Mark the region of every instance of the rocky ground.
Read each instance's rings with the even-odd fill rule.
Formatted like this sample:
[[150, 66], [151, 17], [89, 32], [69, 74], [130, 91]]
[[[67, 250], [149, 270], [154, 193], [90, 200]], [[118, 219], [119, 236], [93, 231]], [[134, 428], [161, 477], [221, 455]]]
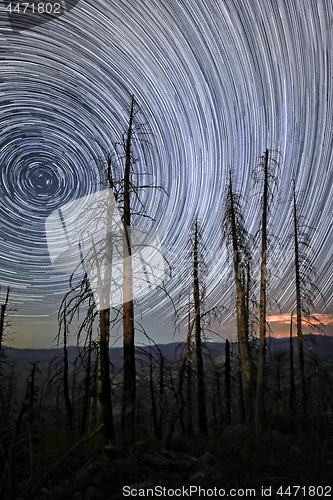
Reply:
[[37, 478], [30, 497], [40, 500], [114, 500], [137, 497], [156, 498], [168, 498], [173, 496], [183, 498], [203, 498], [205, 494], [211, 498], [220, 498], [224, 496], [260, 498], [310, 498], [329, 497], [333, 495], [333, 438], [321, 438], [315, 431], [289, 436], [277, 431], [270, 431], [256, 439], [253, 432], [242, 424], [235, 424], [226, 428], [222, 434], [205, 438], [198, 436], [190, 440], [174, 438], [170, 451], [162, 450], [157, 442], [151, 441], [137, 443], [130, 454], [116, 447], [103, 445], [85, 452], [84, 461], [81, 448], [74, 450], [73, 455], [45, 474]]

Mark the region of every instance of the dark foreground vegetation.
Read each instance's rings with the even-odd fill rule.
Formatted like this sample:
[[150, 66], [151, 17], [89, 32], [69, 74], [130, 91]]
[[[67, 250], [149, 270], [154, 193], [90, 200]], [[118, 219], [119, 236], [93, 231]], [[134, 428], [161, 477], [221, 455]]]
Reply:
[[[288, 486], [323, 487], [332, 485], [333, 459], [333, 421], [332, 417], [333, 393], [333, 338], [324, 336], [304, 337], [305, 344], [309, 411], [308, 421], [304, 422], [301, 414], [290, 409], [290, 362], [289, 339], [271, 339], [267, 357], [267, 419], [265, 432], [258, 436], [253, 425], [245, 425], [241, 411], [241, 390], [237, 345], [230, 344], [230, 381], [226, 383], [228, 364], [224, 344], [213, 343], [203, 344], [208, 430], [206, 435], [199, 432], [197, 420], [197, 403], [192, 395], [192, 415], [188, 414], [186, 404], [175, 426], [166, 450], [163, 446], [163, 436], [176, 405], [175, 382], [182, 351], [174, 344], [137, 350], [137, 382], [136, 433], [134, 443], [129, 447], [122, 437], [120, 422], [121, 406], [121, 349], [111, 349], [110, 354], [114, 370], [111, 379], [115, 438], [107, 441], [102, 426], [89, 430], [89, 416], [94, 388], [94, 373], [87, 384], [86, 354], [82, 348], [68, 347], [68, 371], [69, 395], [72, 417], [68, 418], [63, 383], [63, 350], [23, 350], [5, 349], [2, 360], [1, 421], [0, 441], [1, 499], [121, 499], [131, 489], [156, 499], [160, 490], [148, 491], [158, 487], [170, 489], [185, 488], [184, 498], [192, 485], [191, 498], [200, 498], [196, 488], [228, 490], [252, 490], [252, 498], [261, 498], [261, 487], [272, 488], [272, 498], [285, 498], [278, 491], [283, 492]], [[84, 411], [85, 390], [89, 391], [89, 412]], [[230, 405], [225, 397], [229, 389], [231, 394]], [[296, 498], [308, 497], [300, 490]], [[91, 363], [95, 364], [96, 356], [92, 352]]]

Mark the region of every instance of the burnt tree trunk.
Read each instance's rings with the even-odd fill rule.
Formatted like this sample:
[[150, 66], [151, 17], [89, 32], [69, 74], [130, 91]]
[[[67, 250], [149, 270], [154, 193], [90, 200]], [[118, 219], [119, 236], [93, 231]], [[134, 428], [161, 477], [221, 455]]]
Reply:
[[104, 424], [103, 431], [107, 439], [113, 439], [115, 436], [113, 421], [111, 394], [111, 389], [109, 369], [109, 344], [110, 308], [108, 308], [100, 311], [100, 328], [99, 351], [98, 384], [97, 382], [98, 391], [97, 395], [98, 401], [97, 422], [97, 426]]
[[178, 376], [176, 388], [174, 388], [173, 384], [172, 373], [170, 370], [171, 380], [171, 386], [175, 393], [176, 397], [176, 407], [170, 411], [165, 427], [165, 429], [162, 440], [162, 448], [169, 449], [173, 432], [174, 426], [176, 422], [180, 415], [181, 407], [183, 403], [182, 398], [183, 385], [186, 362], [189, 354], [189, 345], [188, 338], [191, 337], [192, 331], [196, 322], [197, 315], [199, 314], [200, 307], [203, 297], [203, 293], [199, 301], [198, 307], [196, 310], [194, 318], [188, 331], [187, 346], [184, 354], [180, 362], [178, 373]]
[[230, 344], [228, 339], [226, 339], [225, 346], [225, 422], [228, 426], [231, 422], [231, 381], [230, 358]]
[[304, 357], [303, 346], [302, 327], [301, 320], [301, 301], [300, 278], [299, 253], [298, 242], [298, 234], [297, 213], [296, 200], [295, 185], [294, 181], [294, 205], [293, 209], [294, 225], [294, 236], [295, 258], [295, 270], [296, 292], [296, 304], [297, 326], [298, 348], [299, 369], [300, 373], [300, 388], [301, 396], [300, 407], [302, 414], [306, 418], [307, 410], [306, 389], [305, 376]]
[[126, 144], [126, 154], [124, 178], [124, 205], [123, 224], [124, 228], [123, 263], [123, 371], [124, 375], [123, 382], [122, 408], [121, 421], [123, 434], [128, 444], [133, 443], [135, 431], [135, 406], [136, 384], [135, 352], [134, 345], [134, 311], [132, 293], [132, 264], [131, 257], [132, 251], [130, 243], [129, 233], [131, 220], [130, 192], [131, 145], [134, 108], [134, 96], [132, 96], [131, 109]]
[[6, 297], [4, 304], [1, 305], [0, 322], [0, 352], [1, 354], [3, 338], [4, 330], [4, 324], [6, 309], [8, 304], [10, 289], [9, 285], [7, 288], [7, 292]]
[[65, 403], [67, 419], [69, 429], [72, 430], [73, 426], [73, 417], [72, 406], [70, 401], [69, 392], [69, 371], [68, 362], [67, 339], [67, 328], [66, 307], [65, 303], [64, 312], [64, 339], [63, 343], [64, 359], [63, 382], [64, 394]]
[[232, 186], [231, 173], [230, 171], [229, 182], [229, 190], [230, 210], [231, 222], [232, 240], [234, 255], [234, 274], [236, 286], [237, 308], [237, 321], [238, 339], [241, 362], [242, 387], [244, 406], [245, 418], [247, 422], [251, 422], [253, 415], [252, 390], [250, 354], [246, 328], [246, 323], [245, 298], [246, 292], [242, 281], [241, 270], [241, 265], [240, 250], [238, 242], [236, 224], [236, 219]]
[[164, 391], [164, 359], [162, 354], [160, 351], [160, 356], [159, 377], [159, 397], [158, 418], [158, 425], [159, 433], [162, 440], [162, 435], [163, 413]]
[[265, 361], [266, 339], [266, 263], [267, 241], [267, 216], [268, 194], [268, 149], [266, 149], [264, 163], [264, 179], [262, 217], [262, 236], [261, 259], [261, 275], [259, 312], [260, 316], [260, 336], [258, 370], [257, 377], [255, 422], [257, 432], [261, 432], [264, 428], [265, 422], [265, 403], [264, 399], [265, 381]]
[[289, 403], [289, 408], [291, 411], [295, 411], [295, 390], [294, 371], [293, 348], [293, 339], [292, 335], [293, 331], [292, 324], [292, 318], [293, 316], [291, 312], [290, 327], [290, 382]]
[[187, 379], [186, 392], [186, 419], [185, 423], [186, 431], [186, 435], [190, 437], [194, 435], [193, 419], [192, 412], [192, 362], [191, 358], [192, 352], [191, 329], [191, 313], [190, 298], [189, 296], [188, 313], [188, 324], [187, 345], [187, 349], [188, 353], [186, 365], [186, 375]]
[[87, 428], [88, 411], [90, 394], [90, 388], [91, 366], [92, 340], [92, 323], [89, 327], [89, 335], [88, 352], [87, 367], [84, 386], [84, 395], [82, 415], [81, 426], [81, 434], [84, 434], [86, 432]]
[[220, 378], [220, 374], [218, 369], [216, 367], [215, 371], [216, 387], [217, 402], [218, 414], [218, 425], [220, 425], [222, 420], [222, 410], [221, 395]]
[[186, 392], [186, 411], [187, 409], [186, 418], [186, 434], [190, 437], [194, 435], [194, 431], [192, 409], [192, 371], [191, 350], [188, 356], [186, 368], [187, 383]]
[[203, 358], [202, 354], [201, 331], [200, 300], [199, 279], [198, 244], [199, 240], [198, 233], [198, 221], [196, 218], [195, 224], [193, 258], [194, 285], [193, 291], [195, 310], [198, 311], [195, 323], [195, 344], [196, 354], [197, 376], [197, 387], [198, 409], [198, 420], [199, 428], [202, 433], [207, 434], [207, 421], [205, 397], [204, 376]]
[[153, 378], [153, 367], [152, 363], [151, 348], [150, 351], [150, 362], [149, 373], [150, 391], [151, 397], [152, 413], [154, 432], [157, 439], [160, 440], [161, 438], [160, 431], [158, 423], [155, 396]]
[[34, 407], [36, 391], [35, 386], [35, 382], [36, 366], [38, 362], [32, 364], [32, 368], [30, 376], [30, 382], [28, 377], [27, 386], [27, 390], [28, 412], [28, 429], [29, 451], [30, 477], [32, 481], [35, 478], [36, 472], [35, 454], [34, 445], [34, 411], [35, 411]]

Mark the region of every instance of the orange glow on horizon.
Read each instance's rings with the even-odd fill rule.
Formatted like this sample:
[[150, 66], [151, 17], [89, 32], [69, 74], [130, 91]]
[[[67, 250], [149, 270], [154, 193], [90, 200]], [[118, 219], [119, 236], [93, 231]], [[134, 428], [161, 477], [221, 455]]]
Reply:
[[[333, 314], [314, 314], [313, 316], [318, 320], [312, 320], [308, 321], [302, 316], [302, 325], [306, 326], [313, 325], [320, 325], [320, 324], [325, 326], [329, 325], [333, 325]], [[267, 321], [273, 323], [277, 322], [281, 324], [290, 324], [290, 314], [281, 314], [277, 315], [267, 316]], [[296, 315], [293, 315], [293, 324], [296, 324]]]

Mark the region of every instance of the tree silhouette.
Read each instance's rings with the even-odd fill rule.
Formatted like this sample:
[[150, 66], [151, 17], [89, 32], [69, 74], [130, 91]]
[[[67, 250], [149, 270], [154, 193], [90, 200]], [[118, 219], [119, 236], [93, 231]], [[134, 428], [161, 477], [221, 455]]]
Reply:
[[[197, 388], [198, 410], [198, 419], [199, 429], [202, 433], [207, 434], [207, 419], [205, 397], [204, 373], [202, 349], [201, 328], [200, 288], [202, 285], [202, 277], [200, 284], [199, 274], [201, 274], [204, 263], [202, 254], [199, 247], [202, 241], [202, 229], [197, 216], [196, 216], [192, 226], [192, 242], [193, 246], [192, 250], [193, 264], [193, 291], [194, 305], [196, 313], [195, 330], [195, 350], [197, 374]], [[191, 352], [187, 349], [189, 354]]]
[[291, 411], [295, 411], [295, 389], [294, 370], [293, 347], [293, 339], [292, 335], [293, 329], [293, 315], [291, 312], [290, 323], [290, 381], [289, 402], [289, 408]]
[[9, 300], [10, 288], [8, 285], [7, 290], [5, 301], [1, 306], [0, 321], [0, 355], [2, 351], [2, 345], [4, 333], [5, 323], [5, 316], [8, 303]]
[[265, 361], [266, 339], [266, 305], [267, 257], [267, 219], [269, 211], [269, 206], [272, 196], [272, 190], [270, 186], [271, 182], [277, 183], [277, 177], [272, 173], [272, 163], [274, 167], [278, 164], [270, 155], [267, 148], [264, 155], [259, 158], [258, 169], [259, 176], [263, 174], [262, 214], [261, 227], [261, 266], [260, 289], [259, 318], [259, 355], [256, 390], [255, 417], [256, 428], [257, 432], [263, 431], [265, 424], [265, 403], [264, 399], [265, 377]]
[[[246, 293], [247, 287], [244, 278], [246, 276], [245, 269], [246, 262], [249, 260], [248, 237], [242, 213], [242, 208], [241, 197], [234, 193], [232, 182], [232, 175], [230, 169], [229, 174], [229, 180], [225, 203], [225, 213], [222, 225], [222, 234], [227, 243], [228, 248], [231, 248], [233, 252], [233, 260], [234, 276], [236, 288], [237, 331], [241, 362], [241, 367], [242, 383], [245, 417], [248, 422], [252, 420], [253, 412], [252, 389], [253, 384], [252, 375], [249, 342], [247, 334], [246, 299]], [[243, 257], [243, 256], [245, 256], [245, 263]]]

